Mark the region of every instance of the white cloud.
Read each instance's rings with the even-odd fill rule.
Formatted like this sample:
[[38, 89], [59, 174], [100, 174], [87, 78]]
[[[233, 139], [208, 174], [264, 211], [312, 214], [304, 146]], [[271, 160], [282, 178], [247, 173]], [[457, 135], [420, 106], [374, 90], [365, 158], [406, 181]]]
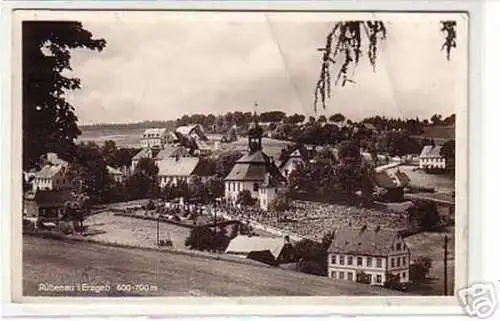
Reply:
[[[83, 89], [68, 94], [69, 101], [74, 104], [81, 123], [134, 122], [145, 120], [174, 119], [186, 113], [221, 113], [241, 109], [251, 111], [255, 100], [259, 101], [261, 110], [279, 109], [288, 112], [312, 113], [313, 88], [319, 73], [320, 56], [316, 49], [323, 45], [324, 37], [332, 22], [270, 18], [270, 26], [261, 15], [258, 19], [231, 21], [224, 19], [192, 19], [132, 20], [84, 21], [84, 26], [97, 36], [105, 38], [109, 45], [100, 53], [77, 49], [73, 56], [74, 75], [82, 80]], [[373, 71], [366, 59], [362, 59], [355, 72], [356, 85], [334, 88], [334, 99], [330, 102], [325, 114], [341, 112], [355, 119], [376, 114], [405, 117], [428, 117], [436, 112], [448, 114], [453, 112], [455, 103], [455, 79], [460, 66], [454, 56], [467, 54], [466, 45], [458, 46], [449, 63], [440, 48], [443, 38], [440, 33], [439, 15], [432, 20], [396, 20], [388, 23], [388, 38], [381, 48], [377, 62], [377, 72]]]

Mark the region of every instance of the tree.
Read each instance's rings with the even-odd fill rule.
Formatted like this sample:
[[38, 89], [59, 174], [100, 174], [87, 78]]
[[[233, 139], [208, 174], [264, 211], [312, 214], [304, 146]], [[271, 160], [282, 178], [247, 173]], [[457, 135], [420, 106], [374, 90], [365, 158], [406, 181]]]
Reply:
[[336, 122], [336, 123], [345, 121], [345, 116], [340, 113], [336, 113], [329, 117], [329, 119], [331, 122]]
[[238, 151], [234, 151], [234, 152], [228, 154], [222, 155], [217, 159], [216, 164], [216, 172], [217, 176], [222, 177], [226, 177], [234, 166], [237, 160], [241, 158], [243, 155], [242, 153]]
[[236, 203], [241, 205], [244, 206], [251, 206], [255, 205], [256, 201], [254, 198], [252, 198], [251, 192], [247, 190], [243, 190], [238, 193], [238, 194]]
[[271, 209], [272, 209], [278, 212], [283, 212], [291, 208], [291, 200], [287, 193], [283, 192], [280, 192], [272, 202], [271, 205]]
[[153, 159], [147, 158], [143, 158], [139, 160], [133, 174], [125, 181], [125, 186], [129, 199], [139, 199], [149, 197], [157, 197], [160, 192], [158, 184], [158, 168], [155, 163]]
[[71, 71], [70, 58], [72, 49], [81, 48], [100, 51], [105, 47], [106, 43], [104, 39], [94, 39], [92, 33], [84, 29], [80, 22], [70, 21], [24, 21], [22, 27], [22, 61], [23, 139], [23, 166], [26, 170], [36, 165], [40, 155], [49, 152], [55, 152], [63, 159], [71, 158], [75, 150], [74, 141], [81, 133], [77, 125], [77, 118], [74, 112], [74, 107], [67, 102], [64, 96], [67, 91], [80, 88], [80, 79], [63, 76], [64, 71]]
[[[336, 77], [335, 75], [334, 85], [340, 84], [342, 87], [349, 83], [356, 83], [350, 76], [365, 51], [370, 63], [375, 71], [376, 62], [378, 55], [379, 43], [385, 39], [387, 32], [385, 22], [379, 21], [351, 20], [353, 21], [343, 21], [335, 23], [331, 31], [327, 34], [324, 47], [318, 49], [322, 54], [322, 61], [320, 71], [320, 75], [315, 87], [314, 100], [314, 110], [317, 111], [318, 103], [326, 110], [326, 101], [331, 98], [332, 77], [331, 70], [338, 70]], [[456, 21], [441, 21], [441, 32], [446, 35], [441, 49], [446, 51], [446, 59], [450, 59], [451, 49], [456, 47]], [[337, 67], [337, 62], [341, 63], [341, 67]], [[364, 45], [368, 42], [367, 46]]]
[[434, 114], [430, 119], [432, 123], [433, 127], [434, 126], [442, 125], [442, 115], [438, 114]]
[[455, 161], [455, 148], [456, 144], [454, 139], [445, 142], [442, 147], [440, 152], [441, 156], [445, 157], [447, 165], [448, 165], [447, 168], [454, 169]]
[[418, 225], [421, 231], [434, 231], [439, 228], [440, 218], [437, 208], [436, 204], [431, 201], [416, 201], [413, 206], [408, 209], [408, 211], [411, 220], [415, 221]]
[[414, 263], [410, 265], [410, 280], [413, 281], [422, 281], [426, 279], [432, 266], [432, 258], [420, 256], [416, 258]]

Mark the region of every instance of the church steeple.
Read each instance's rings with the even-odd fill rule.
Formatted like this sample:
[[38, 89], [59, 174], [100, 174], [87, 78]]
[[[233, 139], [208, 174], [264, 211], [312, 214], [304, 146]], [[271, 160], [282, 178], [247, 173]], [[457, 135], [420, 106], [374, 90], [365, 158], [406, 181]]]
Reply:
[[[258, 151], [262, 150], [262, 142], [263, 130], [261, 126], [259, 125], [258, 120], [257, 114], [254, 110], [254, 119], [253, 124], [251, 124], [249, 129], [248, 132], [248, 141], [249, 149], [250, 153], [254, 153]], [[257, 103], [255, 103], [255, 107], [258, 107]]]

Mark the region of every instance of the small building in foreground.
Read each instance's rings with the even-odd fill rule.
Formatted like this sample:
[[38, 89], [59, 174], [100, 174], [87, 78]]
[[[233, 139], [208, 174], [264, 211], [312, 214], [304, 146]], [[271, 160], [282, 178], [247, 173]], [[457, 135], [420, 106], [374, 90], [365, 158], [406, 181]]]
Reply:
[[237, 255], [271, 265], [276, 265], [284, 263], [291, 263], [294, 259], [294, 248], [288, 237], [280, 238], [263, 237], [255, 236], [239, 235], [231, 240], [225, 252], [227, 254]]
[[71, 193], [67, 190], [38, 190], [34, 193], [26, 194], [24, 197], [24, 203], [23, 216], [24, 218], [38, 222], [49, 222], [57, 224], [64, 215], [67, 204], [73, 200]]
[[409, 283], [410, 251], [399, 231], [379, 229], [369, 230], [365, 227], [357, 229], [347, 228], [338, 229], [334, 232], [334, 236], [331, 244], [328, 250], [328, 277], [334, 279], [353, 281], [359, 281], [359, 278], [366, 274], [369, 284], [383, 286], [390, 274], [399, 279], [399, 283]]

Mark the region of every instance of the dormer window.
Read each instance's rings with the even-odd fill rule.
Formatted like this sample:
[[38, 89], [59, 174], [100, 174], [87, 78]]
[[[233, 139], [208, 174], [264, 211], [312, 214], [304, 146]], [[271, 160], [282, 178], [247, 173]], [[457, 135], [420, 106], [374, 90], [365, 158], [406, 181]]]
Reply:
[[397, 243], [396, 246], [396, 251], [401, 251], [402, 249], [402, 244], [401, 243]]

